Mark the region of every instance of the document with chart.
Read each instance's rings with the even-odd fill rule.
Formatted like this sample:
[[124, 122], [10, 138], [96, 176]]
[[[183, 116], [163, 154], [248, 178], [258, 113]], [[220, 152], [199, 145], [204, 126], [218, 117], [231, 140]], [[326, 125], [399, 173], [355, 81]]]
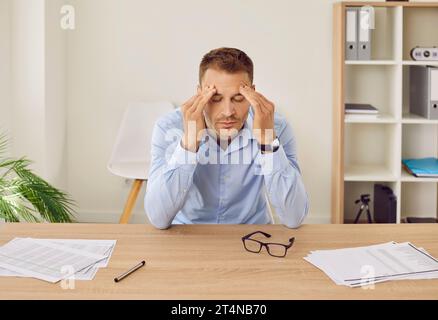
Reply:
[[411, 279], [429, 279], [438, 278], [438, 260], [431, 256], [423, 248], [419, 248], [408, 242], [402, 243], [391, 242], [387, 243], [363, 247], [328, 250], [321, 250], [313, 251], [308, 255], [304, 259], [320, 269], [324, 272], [337, 284], [353, 287], [367, 285], [390, 280]]
[[74, 276], [75, 280], [92, 280], [98, 269], [106, 267], [114, 249], [116, 240], [93, 240], [71, 239], [45, 239], [23, 238], [15, 238], [0, 248], [0, 276], [34, 277], [43, 280], [51, 282], [56, 282], [62, 279]]

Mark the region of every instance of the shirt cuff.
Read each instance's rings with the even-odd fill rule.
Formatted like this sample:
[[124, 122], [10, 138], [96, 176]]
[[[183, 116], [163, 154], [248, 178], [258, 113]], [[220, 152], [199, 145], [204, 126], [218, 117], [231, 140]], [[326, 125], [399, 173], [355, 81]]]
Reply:
[[280, 145], [277, 151], [263, 154], [259, 151], [258, 155], [255, 160], [257, 167], [256, 174], [261, 175], [272, 175], [276, 173], [287, 169], [290, 164], [282, 145]]
[[181, 141], [179, 141], [170, 159], [168, 164], [172, 167], [175, 168], [180, 168], [189, 171], [193, 171], [196, 167], [198, 160], [197, 153], [192, 152], [183, 148], [181, 145]]

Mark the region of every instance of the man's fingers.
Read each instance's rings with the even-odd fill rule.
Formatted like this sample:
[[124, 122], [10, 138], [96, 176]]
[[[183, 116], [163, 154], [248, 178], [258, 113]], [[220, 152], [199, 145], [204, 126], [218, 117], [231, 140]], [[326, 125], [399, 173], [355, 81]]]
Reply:
[[260, 103], [256, 96], [255, 97], [254, 91], [250, 90], [247, 86], [241, 86], [239, 90], [239, 91], [250, 103], [256, 110], [254, 111], [261, 111], [260, 106], [261, 108]]
[[264, 113], [269, 113], [271, 109], [271, 108], [257, 92], [255, 92], [255, 98], [259, 103], [261, 108]]
[[208, 102], [214, 94], [214, 92], [213, 90], [202, 96], [200, 100], [198, 101], [196, 106], [193, 112], [194, 113], [198, 114], [201, 113], [207, 104]]
[[249, 87], [245, 85], [242, 85], [239, 90], [242, 95], [251, 103], [255, 103], [258, 101], [257, 97], [256, 92]]
[[198, 94], [191, 105], [190, 104], [186, 110], [187, 112], [192, 113], [195, 111], [197, 105], [202, 98], [202, 95], [200, 94]]
[[269, 104], [274, 105], [274, 103], [266, 98], [264, 95], [259, 92], [256, 93], [265, 101], [265, 102]]
[[256, 95], [255, 95], [254, 99], [256, 100], [259, 107], [262, 113], [266, 113], [270, 111], [268, 109], [265, 105], [262, 99]]
[[244, 84], [240, 87], [242, 88], [241, 92], [248, 99], [253, 106], [253, 107], [257, 107], [257, 103], [258, 103], [261, 111], [264, 112], [268, 113], [273, 112], [275, 107], [274, 104], [261, 94], [261, 93], [257, 92], [251, 88]]
[[190, 109], [190, 106], [191, 108], [193, 104], [196, 99], [198, 98], [199, 94], [196, 94], [193, 96], [185, 102], [182, 105], [182, 111], [186, 111], [186, 110]]
[[188, 111], [193, 108], [202, 97], [204, 93], [208, 91], [209, 87], [208, 85], [207, 87], [203, 89], [200, 93], [198, 93], [193, 96], [188, 100], [181, 105]]
[[216, 92], [216, 90], [214, 86], [210, 86], [212, 87], [208, 87], [204, 93], [203, 91], [203, 93], [200, 100], [198, 101], [193, 112], [198, 114], [202, 112], [208, 102], [211, 98]]
[[265, 106], [268, 110], [269, 111], [274, 111], [275, 107], [274, 103], [269, 100], [260, 93], [257, 93], [262, 101], [263, 101]]
[[268, 112], [268, 109], [264, 106], [264, 102], [255, 91], [251, 89], [247, 86], [243, 86], [240, 91], [251, 104], [254, 108], [255, 110], [253, 111], [264, 113]]

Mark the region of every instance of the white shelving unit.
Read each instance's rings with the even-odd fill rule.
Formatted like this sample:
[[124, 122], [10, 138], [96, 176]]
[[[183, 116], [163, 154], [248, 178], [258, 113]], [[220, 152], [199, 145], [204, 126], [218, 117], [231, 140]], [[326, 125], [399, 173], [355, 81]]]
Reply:
[[352, 61], [346, 60], [345, 63], [347, 65], [397, 65], [397, 61], [393, 60], [377, 60], [369, 61], [371, 60], [357, 61]]
[[[372, 61], [344, 61], [344, 34], [340, 37], [334, 34], [334, 54], [339, 56], [334, 57], [334, 106], [335, 110], [334, 129], [334, 146], [333, 168], [332, 221], [336, 223], [343, 223], [353, 221], [358, 209], [354, 202], [363, 193], [373, 194], [374, 183], [381, 183], [391, 187], [397, 197], [397, 223], [407, 216], [436, 217], [438, 209], [437, 196], [437, 187], [438, 179], [416, 178], [405, 171], [401, 163], [402, 158], [414, 157], [438, 156], [438, 120], [429, 120], [409, 113], [409, 65], [434, 65], [438, 66], [438, 62], [420, 62], [410, 60], [410, 49], [416, 46], [438, 46], [438, 3], [389, 2], [383, 3], [367, 3], [343, 2], [335, 5], [335, 19], [341, 19], [341, 22], [334, 21], [334, 33], [345, 27], [345, 9], [352, 6], [372, 5], [375, 10], [375, 29], [372, 34]], [[378, 108], [380, 115], [376, 118], [344, 115], [344, 103], [369, 103]]]

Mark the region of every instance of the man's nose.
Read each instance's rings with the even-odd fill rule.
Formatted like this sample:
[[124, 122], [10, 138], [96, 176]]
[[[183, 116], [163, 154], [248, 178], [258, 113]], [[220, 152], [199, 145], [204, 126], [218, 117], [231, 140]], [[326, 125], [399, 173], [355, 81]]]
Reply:
[[224, 104], [223, 112], [222, 112], [224, 116], [229, 117], [235, 114], [235, 108], [232, 102], [230, 101], [226, 101]]

